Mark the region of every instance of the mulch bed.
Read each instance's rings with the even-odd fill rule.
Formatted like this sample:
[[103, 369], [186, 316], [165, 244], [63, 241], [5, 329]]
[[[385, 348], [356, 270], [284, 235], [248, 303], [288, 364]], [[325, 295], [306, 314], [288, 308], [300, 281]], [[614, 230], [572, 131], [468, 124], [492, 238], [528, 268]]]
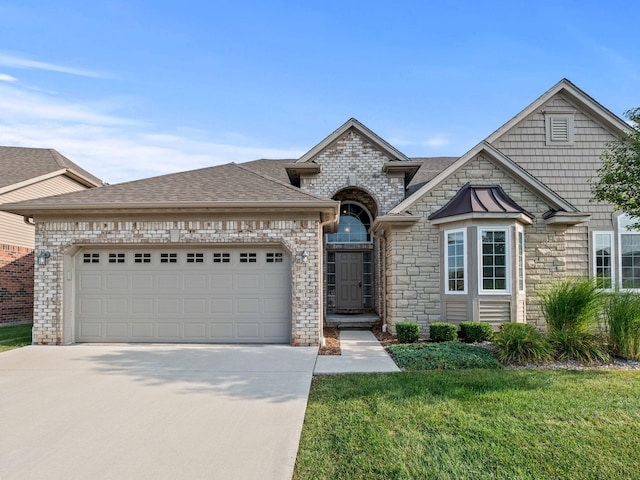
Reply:
[[325, 346], [319, 348], [319, 355], [341, 355], [340, 343], [337, 328], [324, 328], [323, 333], [325, 340]]
[[[581, 370], [590, 369], [613, 370], [640, 370], [640, 362], [636, 361], [614, 358], [611, 363], [586, 365], [573, 361], [564, 361], [558, 360], [542, 365], [529, 364], [525, 365], [505, 365], [506, 368], [517, 369], [537, 369], [560, 370]], [[324, 335], [326, 342], [326, 346], [320, 348], [319, 355], [341, 355], [340, 344], [337, 328], [324, 328]], [[384, 348], [390, 345], [398, 344], [397, 338], [387, 332], [382, 332], [381, 326], [374, 326], [371, 331]], [[489, 342], [483, 342], [475, 345], [486, 348], [492, 349], [493, 345]], [[428, 338], [420, 338], [418, 342], [428, 342]]]

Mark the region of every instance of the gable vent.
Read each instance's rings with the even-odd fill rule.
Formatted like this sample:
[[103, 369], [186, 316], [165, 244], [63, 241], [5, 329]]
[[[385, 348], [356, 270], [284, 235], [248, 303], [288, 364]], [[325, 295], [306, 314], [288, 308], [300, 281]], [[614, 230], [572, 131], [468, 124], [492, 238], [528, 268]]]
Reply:
[[574, 113], [554, 113], [552, 114], [545, 114], [546, 144], [550, 146], [564, 146], [573, 145], [574, 141]]
[[569, 127], [567, 118], [550, 118], [551, 123], [550, 127], [551, 131], [551, 141], [565, 142], [569, 140]]

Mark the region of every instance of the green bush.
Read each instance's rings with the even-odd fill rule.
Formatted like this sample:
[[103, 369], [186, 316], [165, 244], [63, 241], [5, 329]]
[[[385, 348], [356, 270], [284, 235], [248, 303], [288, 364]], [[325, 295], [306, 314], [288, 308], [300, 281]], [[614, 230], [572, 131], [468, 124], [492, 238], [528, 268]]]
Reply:
[[588, 279], [569, 279], [553, 285], [540, 295], [542, 313], [547, 323], [549, 332], [567, 329], [579, 332], [590, 331], [596, 322], [598, 312], [600, 308], [602, 297], [594, 282]]
[[399, 343], [415, 343], [419, 339], [420, 331], [420, 327], [417, 323], [411, 322], [399, 322], [395, 324], [396, 331], [396, 335]]
[[640, 360], [640, 295], [630, 292], [610, 294], [605, 302], [604, 311], [604, 315], [609, 337], [609, 348], [613, 354], [627, 359]]
[[483, 322], [476, 322], [468, 321], [460, 323], [460, 336], [465, 342], [470, 343], [486, 341], [490, 340], [493, 336], [493, 330], [490, 324]]
[[555, 350], [555, 357], [562, 360], [576, 360], [586, 364], [597, 362], [606, 362], [610, 361], [610, 357], [600, 335], [585, 331], [579, 331], [569, 328], [555, 330], [549, 334], [549, 339]]
[[501, 362], [508, 363], [524, 364], [529, 363], [543, 363], [551, 360], [553, 349], [546, 337], [533, 326], [528, 324], [511, 322], [508, 322], [501, 325], [500, 331], [494, 337], [494, 343], [496, 350], [496, 356]]
[[601, 309], [603, 297], [594, 281], [587, 279], [568, 279], [549, 288], [540, 296], [542, 312], [547, 322], [549, 338], [555, 350], [557, 358], [562, 359], [576, 360], [585, 363], [592, 363], [598, 361], [608, 361], [610, 358], [602, 341], [602, 337], [598, 331], [598, 316]]
[[453, 341], [457, 340], [457, 336], [458, 328], [455, 324], [440, 322], [435, 322], [430, 324], [430, 339], [435, 342], [444, 342]]
[[480, 368], [501, 368], [500, 364], [490, 352], [485, 348], [469, 345], [457, 342], [402, 344], [389, 346], [388, 350], [394, 358], [398, 366], [403, 369], [414, 370], [447, 369]]

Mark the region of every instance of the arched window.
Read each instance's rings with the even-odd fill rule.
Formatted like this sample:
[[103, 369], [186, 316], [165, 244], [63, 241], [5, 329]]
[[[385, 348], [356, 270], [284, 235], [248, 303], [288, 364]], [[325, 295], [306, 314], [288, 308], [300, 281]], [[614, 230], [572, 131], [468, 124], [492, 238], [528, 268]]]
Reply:
[[343, 203], [341, 207], [340, 219], [337, 233], [327, 235], [327, 242], [332, 243], [361, 243], [370, 242], [370, 235], [367, 233], [371, 225], [371, 221], [369, 215], [363, 208], [356, 204], [352, 203]]

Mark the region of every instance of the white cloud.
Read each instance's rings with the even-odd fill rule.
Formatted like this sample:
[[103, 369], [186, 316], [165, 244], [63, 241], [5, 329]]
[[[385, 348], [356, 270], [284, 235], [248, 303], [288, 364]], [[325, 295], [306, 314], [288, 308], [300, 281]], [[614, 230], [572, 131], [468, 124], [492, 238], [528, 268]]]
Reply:
[[[117, 104], [109, 101], [96, 101], [89, 105], [80, 105], [43, 92], [34, 93], [13, 85], [0, 85], [0, 145], [6, 145], [55, 149], [88, 171], [110, 183], [114, 183], [232, 162], [240, 162], [264, 158], [298, 158], [303, 152], [299, 151], [255, 147], [250, 139], [242, 142], [220, 142], [208, 139], [201, 132], [185, 131], [166, 132], [148, 131], [149, 125], [144, 122], [111, 114], [102, 110], [117, 110]], [[230, 138], [242, 138], [233, 134]]]
[[83, 69], [63, 66], [45, 62], [37, 61], [6, 54], [0, 53], [0, 66], [27, 69], [35, 69], [68, 74], [87, 77], [102, 78], [108, 77], [106, 74], [94, 71]]
[[12, 83], [18, 81], [18, 79], [12, 76], [5, 74], [0, 74], [0, 81]]

